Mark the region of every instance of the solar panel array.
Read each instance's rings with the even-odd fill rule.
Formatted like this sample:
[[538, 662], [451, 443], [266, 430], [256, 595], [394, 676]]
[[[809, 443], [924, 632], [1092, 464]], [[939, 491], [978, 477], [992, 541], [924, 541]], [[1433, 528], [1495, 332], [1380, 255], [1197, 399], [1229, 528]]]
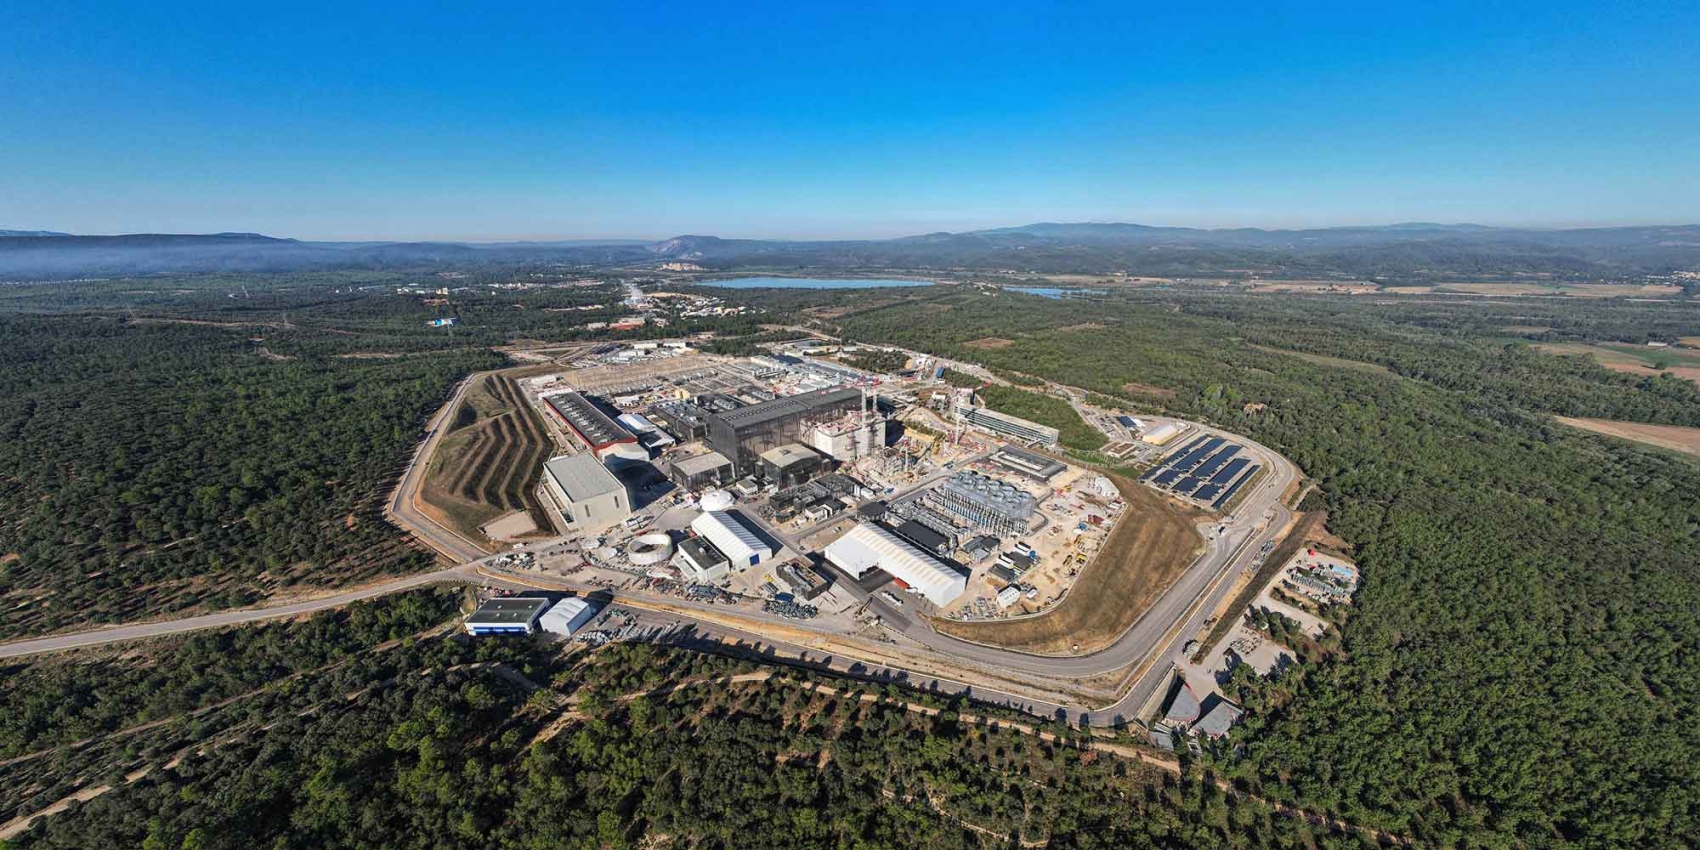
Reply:
[[1244, 482], [1261, 469], [1246, 457], [1237, 457], [1243, 448], [1221, 437], [1201, 436], [1171, 454], [1139, 478], [1141, 482], [1221, 508], [1230, 500]]

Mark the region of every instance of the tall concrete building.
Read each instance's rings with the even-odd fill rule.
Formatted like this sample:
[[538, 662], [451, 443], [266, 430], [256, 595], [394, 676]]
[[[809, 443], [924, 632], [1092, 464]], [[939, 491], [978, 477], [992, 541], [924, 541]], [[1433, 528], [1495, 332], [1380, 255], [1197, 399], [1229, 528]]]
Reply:
[[569, 527], [577, 532], [599, 530], [623, 521], [632, 515], [631, 498], [625, 487], [593, 453], [583, 453], [551, 459], [546, 463], [544, 476], [547, 486]]

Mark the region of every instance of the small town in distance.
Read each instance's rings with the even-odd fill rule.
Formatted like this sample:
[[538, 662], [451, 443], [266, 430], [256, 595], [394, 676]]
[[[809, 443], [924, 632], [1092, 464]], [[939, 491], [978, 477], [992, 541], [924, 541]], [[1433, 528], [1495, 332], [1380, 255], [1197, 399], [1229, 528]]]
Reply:
[[[976, 365], [885, 346], [847, 344], [815, 332], [801, 332], [740, 358], [704, 353], [689, 339], [577, 344], [510, 353], [525, 366], [474, 377], [438, 419], [447, 433], [428, 433], [415, 465], [427, 471], [402, 520], [425, 540], [448, 544], [493, 586], [462, 627], [480, 640], [522, 637], [596, 645], [627, 640], [667, 641], [708, 632], [783, 646], [800, 658], [824, 654], [868, 671], [1069, 722], [1128, 728], [1164, 750], [1219, 739], [1244, 713], [1223, 691], [1237, 666], [1274, 674], [1293, 661], [1293, 650], [1269, 639], [1268, 617], [1316, 636], [1326, 628], [1319, 606], [1349, 602], [1358, 577], [1348, 560], [1311, 551], [1288, 552], [1276, 575], [1262, 569], [1284, 530], [1296, 472], [1286, 460], [1249, 440], [1195, 423], [1100, 408], [1072, 387], [1037, 386], [1104, 437], [1094, 461], [1079, 460], [1059, 444], [1059, 429], [990, 408], [980, 393], [1008, 381]], [[536, 473], [504, 507], [465, 482], [517, 478], [503, 463], [531, 464]], [[632, 328], [664, 321], [643, 308], [668, 301], [631, 288]], [[491, 427], [489, 396], [529, 426]], [[1157, 545], [1146, 538], [1146, 525], [1184, 529]], [[1144, 470], [1137, 478], [1114, 476], [1110, 467]], [[1238, 598], [1254, 580], [1255, 605]]]

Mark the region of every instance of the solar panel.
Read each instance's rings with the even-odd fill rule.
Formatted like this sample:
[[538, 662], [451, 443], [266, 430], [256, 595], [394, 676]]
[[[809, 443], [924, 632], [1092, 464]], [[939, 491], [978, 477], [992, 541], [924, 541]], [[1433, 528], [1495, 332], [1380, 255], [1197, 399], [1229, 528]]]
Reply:
[[1207, 455], [1223, 444], [1224, 440], [1218, 437], [1211, 437], [1205, 444], [1174, 463], [1172, 468], [1184, 473], [1190, 472]]
[[1213, 455], [1194, 471], [1194, 475], [1206, 479], [1225, 463], [1241, 449], [1238, 445], [1230, 444]]
[[1166, 486], [1172, 482], [1182, 474], [1179, 470], [1170, 469], [1164, 472], [1152, 482], [1159, 487]]
[[1229, 463], [1219, 471], [1210, 479], [1210, 483], [1219, 486], [1224, 486], [1233, 479], [1234, 475], [1251, 462], [1246, 458], [1238, 458]]
[[1238, 489], [1256, 473], [1260, 468], [1260, 466], [1252, 466], [1243, 476], [1232, 484], [1225, 493], [1224, 493], [1212, 503], [1212, 507], [1220, 508], [1235, 495]]

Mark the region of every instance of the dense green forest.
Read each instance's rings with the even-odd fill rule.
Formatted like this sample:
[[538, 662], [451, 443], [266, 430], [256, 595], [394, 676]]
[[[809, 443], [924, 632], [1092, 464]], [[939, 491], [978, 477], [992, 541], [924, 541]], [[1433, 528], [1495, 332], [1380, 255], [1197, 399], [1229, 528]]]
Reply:
[[[433, 559], [382, 518], [382, 501], [423, 431], [423, 424], [462, 376], [505, 363], [490, 347], [528, 338], [555, 341], [714, 332], [745, 335], [760, 330], [753, 316], [673, 321], [665, 327], [613, 334], [585, 330], [585, 322], [625, 314], [621, 287], [568, 285], [516, 290], [490, 288], [510, 278], [364, 272], [227, 278], [218, 276], [5, 287], [0, 297], [0, 487], [0, 637], [198, 609], [246, 604], [297, 587], [335, 586], [425, 568]], [[453, 330], [427, 327], [428, 319], [459, 316]]]
[[459, 588], [413, 591], [376, 602], [363, 602], [317, 615], [305, 621], [196, 633], [187, 637], [152, 640], [136, 645], [73, 651], [39, 663], [19, 662], [0, 667], [6, 686], [0, 693], [0, 760], [198, 709], [274, 681], [346, 659], [350, 654], [439, 625], [459, 611], [463, 592]]
[[[1700, 422], [1700, 405], [1690, 384], [1620, 375], [1576, 360], [1549, 356], [1445, 324], [1457, 305], [1362, 306], [1321, 299], [1184, 297], [1174, 293], [1094, 301], [1098, 327], [1076, 329], [1079, 304], [985, 295], [957, 289], [882, 300], [839, 320], [848, 333], [1040, 375], [1239, 431], [1283, 452], [1319, 483], [1336, 532], [1352, 545], [1366, 577], [1336, 658], [1298, 667], [1247, 700], [1263, 707], [1237, 735], [1243, 746], [1220, 766], [1267, 794], [1443, 845], [1691, 846], [1700, 839], [1699, 727], [1688, 720], [1700, 705], [1700, 468], [1690, 460], [1571, 432], [1546, 415], [1555, 412], [1672, 423]], [[1393, 373], [1321, 364], [1273, 350], [1277, 346], [1385, 365]], [[976, 350], [962, 344], [991, 335], [1016, 341], [1009, 347]], [[1573, 305], [1601, 327], [1612, 304]], [[1174, 391], [1172, 399], [1123, 390], [1128, 384]]]
[[[813, 691], [808, 678], [784, 674], [762, 681], [716, 684], [711, 679], [754, 669], [744, 661], [644, 645], [624, 645], [568, 654], [521, 639], [472, 641], [456, 634], [357, 655], [347, 667], [308, 672], [287, 689], [271, 689], [254, 705], [223, 706], [189, 726], [158, 732], [108, 755], [115, 771], [113, 790], [37, 823], [14, 840], [15, 847], [273, 848], [404, 847], [528, 848], [711, 847], [988, 847], [1040, 840], [1058, 848], [1229, 847], [1353, 848], [1370, 846], [1366, 836], [1307, 824], [1193, 771], [1180, 778], [1124, 757], [1086, 751], [992, 723], [966, 721], [951, 707], [932, 717], [863, 696], [868, 689], [833, 680], [834, 694]], [[43, 804], [38, 794], [13, 811]]]
[[[1700, 425], [1695, 386], [1668, 376], [1630, 376], [1531, 349], [1528, 340], [1625, 341], [1700, 335], [1700, 315], [1689, 305], [1547, 299], [1366, 299], [1138, 290], [1069, 301], [943, 286], [936, 289], [716, 292], [767, 312], [667, 330], [714, 329], [747, 346], [764, 322], [787, 321], [1068, 383], [1134, 410], [1164, 410], [1248, 435], [1288, 456], [1320, 486], [1320, 504], [1364, 571], [1363, 587], [1337, 638], [1271, 682], [1240, 674], [1231, 683], [1252, 714], [1206, 765], [1246, 792], [1226, 795], [1195, 771], [1179, 782], [1005, 732], [808, 694], [791, 685], [704, 686], [626, 703], [618, 692], [742, 667], [687, 652], [559, 660], [516, 642], [428, 639], [365, 652], [432, 619], [448, 599], [429, 596], [393, 617], [194, 639], [155, 671], [127, 670], [120, 656], [90, 656], [85, 670], [7, 667], [5, 746], [17, 753], [212, 704], [266, 678], [304, 676], [183, 722], [6, 768], [8, 809], [27, 812], [97, 779], [117, 788], [17, 838], [19, 847], [627, 846], [661, 834], [698, 846], [982, 846], [999, 843], [963, 824], [1069, 846], [1358, 846], [1271, 813], [1255, 796], [1330, 813], [1432, 846], [1690, 847], [1700, 843], [1700, 668], [1700, 463], [1567, 429], [1552, 414]], [[370, 272], [357, 275], [116, 282], [5, 288], [0, 304], [0, 587], [5, 635], [243, 601], [284, 588], [421, 568], [429, 560], [380, 519], [381, 499], [427, 416], [465, 372], [502, 362], [487, 346], [516, 339], [588, 339], [583, 322], [619, 312], [615, 287], [482, 291], [431, 306], [395, 287], [444, 281]], [[463, 318], [453, 335], [423, 325], [447, 309]], [[583, 718], [544, 735], [570, 696]], [[215, 674], [221, 652], [256, 669]], [[966, 346], [988, 336], [1014, 341], [1002, 349]]]

